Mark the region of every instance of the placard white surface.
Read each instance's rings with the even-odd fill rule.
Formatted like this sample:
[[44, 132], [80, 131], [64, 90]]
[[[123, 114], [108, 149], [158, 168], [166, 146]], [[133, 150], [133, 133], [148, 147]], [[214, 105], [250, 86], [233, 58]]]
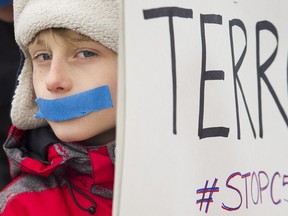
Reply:
[[288, 33], [288, 5], [287, 1], [233, 0], [208, 1], [204, 0], [123, 0], [123, 28], [120, 51], [120, 72], [119, 76], [117, 166], [113, 212], [113, 216], [174, 216], [207, 215], [219, 216], [228, 215], [255, 216], [288, 215], [288, 82], [287, 73]]

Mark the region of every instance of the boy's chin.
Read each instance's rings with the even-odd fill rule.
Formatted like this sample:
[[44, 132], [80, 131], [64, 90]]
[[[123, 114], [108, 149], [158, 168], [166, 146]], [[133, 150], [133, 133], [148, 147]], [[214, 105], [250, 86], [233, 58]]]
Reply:
[[58, 122], [54, 122], [48, 121], [48, 122], [57, 138], [64, 142], [76, 142], [88, 140], [99, 135], [112, 128], [115, 127], [115, 123], [111, 122], [111, 124], [95, 124], [95, 122], [100, 122], [98, 121], [83, 121], [83, 117], [79, 118], [78, 118], [70, 120]]

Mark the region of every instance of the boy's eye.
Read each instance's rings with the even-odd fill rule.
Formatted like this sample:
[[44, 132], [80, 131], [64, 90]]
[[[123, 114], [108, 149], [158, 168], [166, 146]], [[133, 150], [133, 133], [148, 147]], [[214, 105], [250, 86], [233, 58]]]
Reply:
[[52, 55], [45, 53], [43, 54], [39, 54], [35, 56], [35, 59], [42, 61], [45, 61], [52, 60]]
[[77, 53], [77, 57], [84, 58], [88, 58], [96, 55], [96, 53], [95, 52], [84, 50], [86, 51], [81, 51]]

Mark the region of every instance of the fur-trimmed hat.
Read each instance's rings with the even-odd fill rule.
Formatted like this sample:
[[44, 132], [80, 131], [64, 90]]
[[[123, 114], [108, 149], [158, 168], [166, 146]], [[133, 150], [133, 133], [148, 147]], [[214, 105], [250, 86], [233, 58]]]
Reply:
[[24, 53], [25, 57], [24, 64], [21, 73], [18, 78], [19, 83], [16, 89], [12, 105], [11, 113], [12, 123], [18, 128], [23, 130], [36, 128], [47, 124], [46, 120], [33, 118], [38, 109], [35, 99], [35, 95], [32, 80], [32, 62], [28, 59], [27, 47], [38, 32], [50, 28], [64, 28], [69, 29], [87, 36], [118, 53], [119, 8], [119, 0], [13, 0], [14, 12], [15, 37], [16, 41]]

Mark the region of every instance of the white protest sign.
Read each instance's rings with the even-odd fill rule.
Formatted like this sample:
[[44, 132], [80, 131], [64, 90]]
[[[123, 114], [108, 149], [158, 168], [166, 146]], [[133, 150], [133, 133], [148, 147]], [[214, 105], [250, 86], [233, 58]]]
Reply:
[[236, 0], [232, 1], [226, 0], [211, 1], [203, 0], [123, 0], [123, 28], [120, 51], [120, 70], [119, 79], [117, 165], [113, 216], [139, 216], [242, 215], [280, 216], [288, 213], [288, 80], [287, 76], [288, 32], [288, 3], [284, 1]]

